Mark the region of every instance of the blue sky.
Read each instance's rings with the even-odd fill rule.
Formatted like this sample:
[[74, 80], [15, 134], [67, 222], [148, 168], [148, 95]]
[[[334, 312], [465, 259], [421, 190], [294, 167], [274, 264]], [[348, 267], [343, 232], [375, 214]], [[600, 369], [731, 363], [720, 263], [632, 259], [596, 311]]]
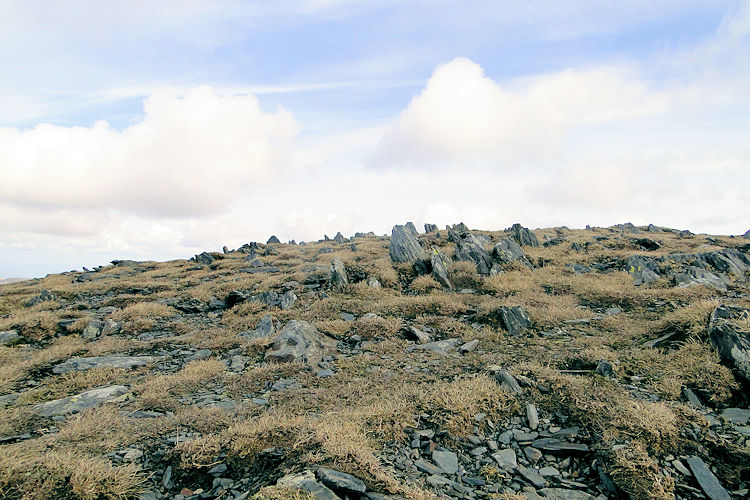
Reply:
[[472, 227], [501, 228], [519, 221], [531, 227], [651, 222], [713, 233], [744, 233], [750, 206], [749, 99], [750, 71], [750, 3], [746, 1], [580, 2], [371, 2], [336, 0], [249, 2], [227, 0], [210, 2], [0, 2], [0, 161], [0, 277], [29, 276], [100, 264], [114, 258], [176, 258], [278, 234], [283, 239], [318, 239], [325, 232], [388, 231], [392, 224], [410, 220], [443, 224], [463, 220]]

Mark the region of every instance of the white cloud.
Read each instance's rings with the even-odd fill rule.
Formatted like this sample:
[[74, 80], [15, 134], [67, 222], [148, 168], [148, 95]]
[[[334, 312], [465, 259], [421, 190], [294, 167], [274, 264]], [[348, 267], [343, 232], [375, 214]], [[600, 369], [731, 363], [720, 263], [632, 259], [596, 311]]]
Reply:
[[383, 168], [402, 165], [420, 166], [461, 162], [490, 162], [494, 164], [523, 155], [527, 158], [555, 153], [564, 133], [573, 127], [647, 115], [663, 111], [666, 106], [665, 97], [659, 93], [649, 91], [644, 83], [631, 76], [623, 69], [605, 67], [586, 70], [567, 70], [559, 73], [528, 78], [512, 87], [504, 87], [486, 76], [480, 66], [465, 58], [458, 58], [436, 69], [423, 91], [412, 100], [396, 121], [384, 134], [373, 164]]
[[181, 95], [167, 89], [154, 94], [144, 101], [144, 120], [122, 131], [115, 130], [105, 122], [98, 122], [92, 127], [65, 127], [42, 124], [30, 130], [0, 127], [0, 197], [8, 204], [19, 206], [50, 207], [57, 209], [118, 209], [133, 213], [177, 217], [194, 217], [223, 211], [239, 197], [253, 193], [284, 169], [289, 145], [296, 135], [297, 127], [290, 113], [282, 109], [274, 113], [263, 113], [253, 95], [220, 95], [205, 86], [192, 89]]

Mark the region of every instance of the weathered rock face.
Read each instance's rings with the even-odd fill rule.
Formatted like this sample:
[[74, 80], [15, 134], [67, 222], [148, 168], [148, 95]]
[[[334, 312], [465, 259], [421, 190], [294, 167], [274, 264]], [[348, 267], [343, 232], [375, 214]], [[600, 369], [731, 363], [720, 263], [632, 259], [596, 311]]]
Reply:
[[492, 268], [493, 263], [488, 251], [483, 246], [484, 241], [476, 235], [468, 233], [458, 240], [456, 248], [455, 258], [458, 260], [474, 262], [478, 273], [484, 275], [489, 275]]
[[311, 324], [305, 321], [293, 320], [286, 324], [274, 341], [270, 349], [265, 353], [265, 360], [273, 362], [301, 362], [314, 365], [321, 361], [324, 356], [335, 349], [336, 341], [322, 334]]
[[276, 244], [280, 243], [280, 240], [274, 235], [273, 235], [267, 240], [267, 244]]
[[413, 263], [419, 260], [425, 260], [425, 253], [423, 249], [416, 238], [416, 232], [405, 226], [395, 225], [392, 230], [391, 240], [389, 248], [389, 255], [394, 262], [401, 263]]
[[626, 266], [627, 267], [627, 271], [632, 277], [636, 286], [644, 284], [649, 284], [659, 279], [659, 275], [660, 273], [658, 265], [654, 260], [643, 256], [634, 255], [628, 258]]
[[342, 232], [337, 232], [333, 239], [334, 242], [341, 244], [345, 242], [346, 240], [346, 238], [340, 233]]
[[509, 238], [504, 238], [495, 245], [491, 253], [492, 258], [501, 264], [505, 264], [516, 261], [519, 261], [531, 269], [532, 265], [517, 242]]
[[707, 270], [694, 266], [690, 266], [682, 272], [676, 272], [674, 275], [674, 281], [677, 286], [689, 286], [700, 285], [720, 291], [726, 292], [727, 288], [727, 283], [719, 276]]
[[126, 393], [128, 388], [119, 384], [110, 386], [93, 389], [76, 395], [40, 404], [34, 407], [33, 411], [38, 415], [46, 417], [76, 413], [99, 405], [112, 400]]
[[448, 276], [448, 272], [446, 266], [447, 258], [438, 248], [432, 247], [431, 252], [431, 260], [432, 276], [442, 285], [451, 289], [453, 288]]
[[742, 331], [737, 322], [750, 320], [750, 309], [733, 306], [721, 305], [711, 313], [708, 332], [711, 344], [722, 357], [732, 364], [737, 371], [746, 381], [750, 382], [750, 332]]
[[[424, 224], [425, 232], [426, 233], [438, 232], [438, 226], [434, 224], [426, 223]], [[750, 231], [748, 232], [749, 234], [750, 232]]]
[[331, 261], [329, 277], [329, 283], [332, 288], [341, 288], [348, 284], [348, 280], [344, 263], [340, 258], [336, 257]]
[[105, 368], [115, 368], [130, 369], [145, 366], [159, 360], [161, 358], [153, 356], [101, 356], [99, 357], [94, 357], [72, 358], [56, 366], [52, 369], [53, 373], [60, 374], [64, 374], [76, 371], [85, 371], [90, 369], [102, 367]]
[[503, 327], [512, 335], [517, 335], [522, 331], [530, 327], [532, 323], [529, 318], [527, 313], [523, 307], [519, 306], [515, 306], [511, 307], [500, 307], [496, 312], [500, 320]]
[[522, 226], [518, 223], [511, 225], [511, 228], [505, 231], [511, 231], [511, 237], [518, 242], [521, 246], [525, 246], [538, 247], [539, 245], [538, 239], [536, 237], [529, 229]]
[[215, 261], [213, 256], [206, 252], [202, 252], [201, 254], [198, 254], [191, 258], [190, 260], [203, 265], [209, 265]]

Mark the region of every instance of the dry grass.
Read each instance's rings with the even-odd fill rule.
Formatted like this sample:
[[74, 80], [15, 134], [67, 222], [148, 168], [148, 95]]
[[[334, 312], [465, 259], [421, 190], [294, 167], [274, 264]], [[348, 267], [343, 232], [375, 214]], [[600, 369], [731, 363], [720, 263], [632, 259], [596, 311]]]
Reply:
[[137, 395], [137, 401], [146, 408], [153, 409], [174, 409], [178, 405], [172, 396], [179, 394], [186, 394], [197, 390], [213, 381], [220, 379], [225, 374], [225, 365], [220, 361], [214, 358], [190, 362], [177, 373], [168, 375], [159, 375], [144, 381], [134, 387], [134, 391]]
[[635, 443], [614, 452], [612, 459], [607, 469], [615, 484], [635, 500], [668, 500], [674, 498], [674, 478], [662, 475], [657, 462], [650, 456], [643, 445]]
[[125, 330], [138, 331], [152, 329], [156, 324], [157, 320], [169, 318], [175, 315], [176, 311], [172, 308], [156, 302], [138, 302], [112, 314], [111, 319], [118, 321], [123, 321]]

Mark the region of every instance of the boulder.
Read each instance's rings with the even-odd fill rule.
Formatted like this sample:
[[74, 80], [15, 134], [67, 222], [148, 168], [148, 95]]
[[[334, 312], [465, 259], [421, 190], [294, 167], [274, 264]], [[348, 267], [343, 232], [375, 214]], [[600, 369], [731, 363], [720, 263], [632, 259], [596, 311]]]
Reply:
[[694, 266], [690, 266], [684, 270], [675, 273], [673, 277], [676, 285], [681, 287], [698, 285], [724, 292], [727, 292], [727, 283], [719, 276], [707, 270]]
[[640, 238], [632, 240], [632, 243], [642, 249], [648, 251], [655, 251], [661, 248], [661, 244], [658, 242], [648, 238]]
[[280, 240], [274, 235], [273, 235], [267, 240], [267, 244], [279, 244], [280, 242]]
[[413, 222], [407, 222], [405, 225], [406, 228], [414, 234], [414, 236], [417, 236], [418, 234], [417, 230]]
[[334, 242], [341, 244], [345, 242], [346, 240], [341, 233], [342, 232], [337, 232], [333, 239]]
[[530, 268], [534, 267], [525, 255], [519, 244], [511, 238], [504, 238], [497, 243], [492, 249], [491, 256], [494, 260], [501, 264], [507, 264], [511, 262], [518, 261]]
[[750, 239], [750, 230], [749, 230], [741, 236], [743, 237], [741, 238], [746, 239]]
[[265, 355], [265, 360], [272, 362], [300, 362], [312, 365], [319, 363], [326, 354], [335, 350], [336, 342], [332, 339], [322, 334], [311, 324], [305, 321], [292, 320], [284, 326]]
[[532, 323], [529, 318], [527, 313], [523, 307], [519, 306], [507, 307], [504, 306], [499, 308], [496, 312], [504, 329], [512, 335], [517, 335], [522, 331], [530, 327]]
[[340, 258], [336, 257], [337, 258], [332, 259], [330, 266], [329, 281], [329, 285], [333, 288], [339, 289], [343, 287], [348, 284], [348, 281], [345, 266], [343, 262]]
[[512, 233], [511, 238], [518, 242], [521, 246], [525, 246], [538, 247], [539, 243], [537, 238], [529, 229], [522, 226], [518, 223], [514, 223], [510, 228], [506, 230]]
[[389, 250], [389, 254], [392, 260], [397, 263], [413, 263], [420, 274], [425, 274], [428, 270], [424, 261], [427, 259], [426, 254], [416, 238], [416, 233], [405, 226], [399, 225], [393, 226]]
[[96, 319], [91, 319], [87, 324], [83, 331], [81, 335], [83, 339], [89, 340], [93, 340], [100, 336], [100, 335], [105, 324], [101, 321]]
[[77, 413], [84, 410], [95, 407], [103, 403], [113, 400], [127, 392], [127, 387], [120, 385], [113, 385], [94, 389], [72, 396], [51, 401], [37, 405], [33, 409], [34, 413], [41, 416], [48, 417]]
[[483, 243], [483, 239], [476, 235], [467, 232], [457, 243], [455, 257], [457, 260], [474, 262], [478, 273], [485, 275], [489, 275], [492, 268], [493, 263], [489, 253], [484, 247]]
[[332, 490], [347, 493], [362, 494], [367, 490], [364, 482], [352, 475], [327, 468], [322, 467], [317, 470], [317, 477], [324, 485], [332, 489]]
[[22, 336], [18, 334], [17, 330], [9, 330], [0, 332], [0, 345], [8, 346], [22, 342], [24, 340]]
[[280, 306], [282, 310], [287, 310], [294, 306], [295, 301], [296, 303], [297, 298], [296, 294], [292, 291], [288, 289], [280, 298]]
[[448, 277], [447, 264], [447, 256], [436, 247], [431, 247], [431, 260], [432, 276], [442, 285], [450, 289], [454, 288]]
[[31, 307], [39, 304], [43, 302], [51, 301], [56, 300], [56, 296], [50, 291], [45, 289], [41, 291], [39, 295], [36, 296], [29, 300], [26, 304], [27, 307]]
[[196, 255], [190, 259], [190, 260], [203, 265], [209, 265], [214, 262], [214, 257], [210, 254], [206, 252], [201, 253]]
[[438, 230], [438, 226], [434, 224], [426, 223], [424, 225], [425, 233], [430, 233], [439, 231]]
[[741, 377], [750, 383], [750, 332], [742, 331], [738, 325], [740, 321], [746, 322], [750, 317], [750, 309], [734, 306], [722, 305], [715, 309], [710, 316], [708, 332], [710, 343], [717, 352], [734, 367]]
[[660, 273], [659, 267], [656, 261], [651, 258], [638, 255], [635, 255], [628, 258], [626, 265], [627, 271], [632, 277], [636, 286], [639, 286], [645, 284], [647, 285], [659, 279]]
[[307, 470], [299, 473], [289, 474], [279, 479], [276, 484], [277, 486], [305, 492], [317, 500], [340, 500], [340, 497], [328, 488], [317, 481], [312, 471]]

